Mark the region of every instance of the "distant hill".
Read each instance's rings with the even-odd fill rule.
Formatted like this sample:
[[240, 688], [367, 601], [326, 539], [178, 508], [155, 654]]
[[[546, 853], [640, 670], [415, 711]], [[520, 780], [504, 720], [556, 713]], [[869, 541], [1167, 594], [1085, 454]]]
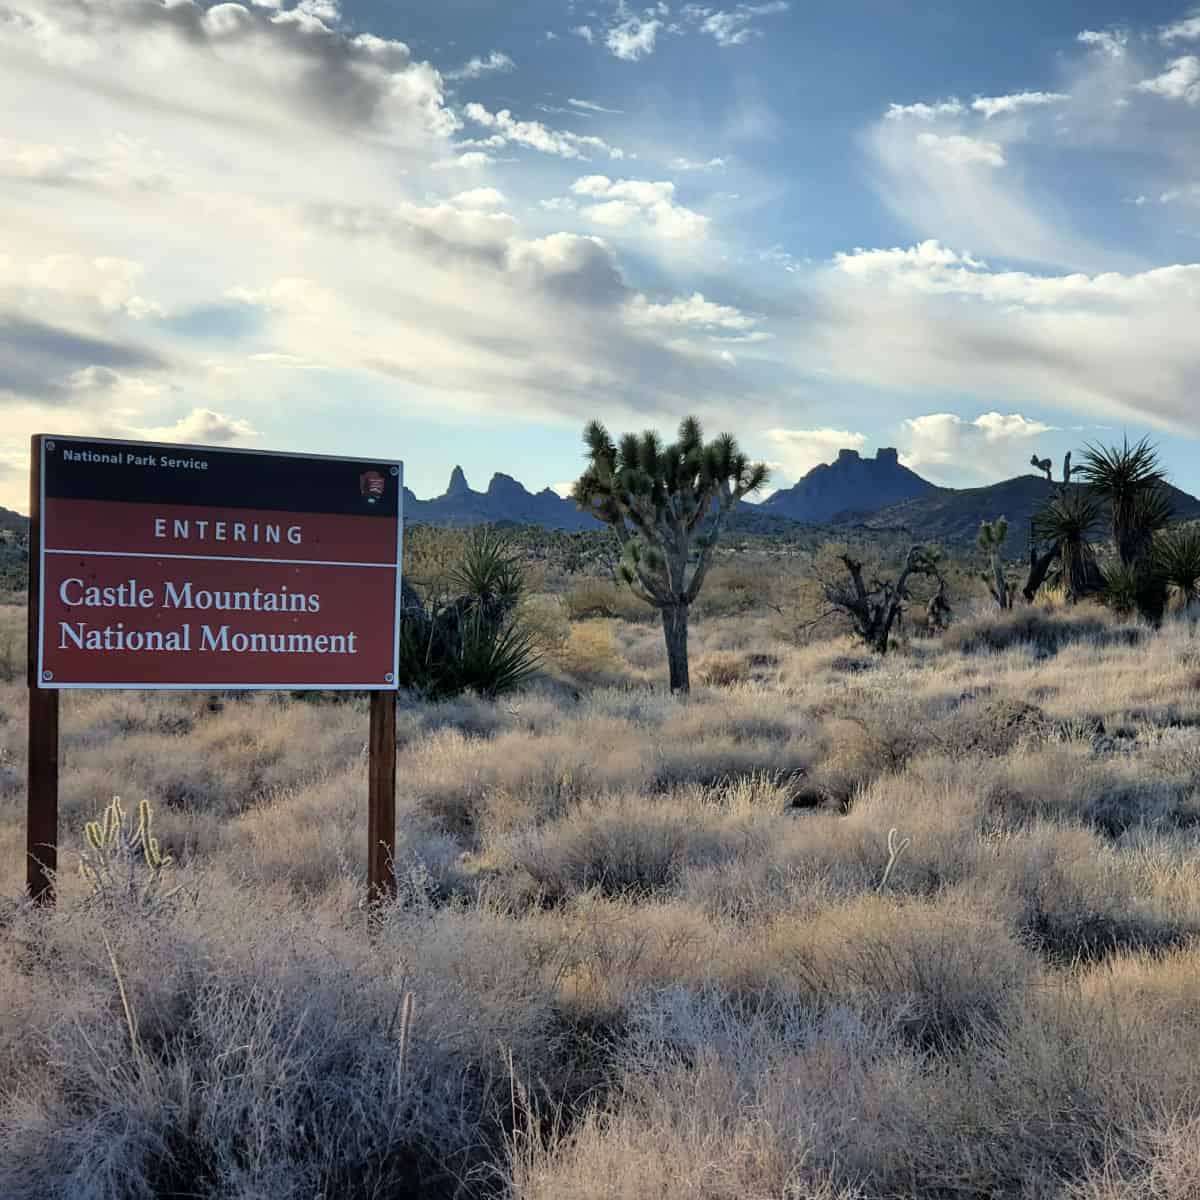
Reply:
[[404, 497], [404, 516], [406, 522], [442, 525], [502, 524], [539, 525], [549, 528], [570, 531], [601, 528], [600, 522], [577, 509], [573, 501], [561, 497], [550, 488], [532, 494], [520, 482], [505, 474], [494, 473], [485, 493], [471, 490], [461, 466], [454, 466], [446, 492], [429, 500], [420, 500], [406, 487]]
[[874, 459], [863, 458], [856, 450], [842, 449], [834, 463], [817, 465], [792, 487], [777, 491], [758, 507], [762, 512], [808, 523], [828, 523], [843, 514], [854, 512], [868, 513], [936, 491], [935, 486], [899, 463], [897, 449], [881, 447]]
[[[1008, 552], [1022, 557], [1028, 550], [1030, 522], [1036, 509], [1046, 500], [1052, 486], [1044, 477], [1027, 474], [984, 487], [968, 489], [934, 488], [924, 495], [884, 507], [868, 515], [848, 516], [835, 524], [862, 531], [906, 533], [916, 538], [951, 545], [975, 541], [981, 521], [1003, 516], [1009, 521]], [[1200, 518], [1200, 500], [1177, 488], [1168, 486], [1178, 520]]]
[[28, 518], [11, 510], [0, 507], [0, 531], [9, 531], [23, 535], [28, 525]]

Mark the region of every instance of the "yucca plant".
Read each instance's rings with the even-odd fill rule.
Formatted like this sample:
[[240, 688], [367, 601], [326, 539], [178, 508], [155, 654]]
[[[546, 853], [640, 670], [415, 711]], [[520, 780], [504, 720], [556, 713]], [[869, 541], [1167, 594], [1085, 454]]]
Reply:
[[1139, 572], [1133, 565], [1122, 563], [1119, 559], [1106, 567], [1104, 571], [1104, 585], [1102, 596], [1104, 605], [1119, 615], [1128, 616], [1139, 611], [1140, 591]]
[[1166, 477], [1154, 445], [1144, 438], [1131, 447], [1126, 438], [1120, 447], [1088, 445], [1076, 472], [1083, 482], [1109, 506], [1113, 539], [1121, 562], [1128, 565], [1144, 561], [1151, 552], [1154, 534], [1165, 527], [1171, 516], [1170, 504], [1163, 487]]
[[473, 531], [468, 539], [460, 560], [449, 572], [449, 582], [461, 591], [464, 597], [475, 606], [490, 614], [503, 615], [511, 611], [519, 601], [523, 588], [523, 573], [516, 555], [507, 539], [494, 529], [482, 525]]
[[541, 663], [534, 635], [513, 614], [524, 587], [523, 573], [517, 556], [507, 538], [485, 527], [471, 533], [460, 559], [447, 573], [448, 580], [463, 593], [450, 601], [424, 603], [413, 592], [406, 601], [400, 628], [398, 682], [428, 699], [443, 699], [471, 690], [492, 697], [515, 690], [535, 674]]
[[1063, 491], [1053, 496], [1033, 516], [1032, 531], [1035, 538], [1051, 542], [1057, 546], [1061, 578], [1067, 599], [1074, 602], [1103, 585], [1096, 562], [1093, 544], [1103, 513], [1103, 507], [1099, 498], [1088, 491]]
[[469, 688], [483, 695], [494, 698], [517, 690], [536, 674], [541, 664], [535, 633], [518, 624], [510, 623], [497, 626], [483, 613], [474, 613], [467, 618], [461, 631], [458, 657], [454, 665], [463, 690]]
[[1200, 610], [1200, 524], [1168, 530], [1157, 539], [1155, 546], [1155, 563], [1166, 587], [1178, 598], [1187, 613], [1191, 614]]
[[621, 576], [641, 600], [661, 611], [672, 693], [686, 693], [690, 686], [688, 662], [688, 622], [690, 606], [699, 594], [728, 516], [745, 495], [761, 487], [769, 477], [765, 464], [751, 462], [739, 449], [734, 436], [725, 432], [706, 445], [699, 420], [690, 416], [680, 424], [676, 442], [664, 446], [657, 433], [627, 434], [616, 444], [602, 424], [594, 421], [585, 428], [584, 439], [588, 465], [572, 489], [578, 507], [612, 527], [622, 545]]

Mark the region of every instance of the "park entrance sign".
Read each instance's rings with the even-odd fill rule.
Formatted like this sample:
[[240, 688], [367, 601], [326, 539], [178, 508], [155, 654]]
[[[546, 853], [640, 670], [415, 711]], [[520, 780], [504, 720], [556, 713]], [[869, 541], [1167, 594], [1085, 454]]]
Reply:
[[47, 437], [41, 439], [39, 679], [42, 687], [387, 689], [396, 687], [402, 467], [386, 462]]
[[394, 732], [399, 642], [403, 472], [400, 462], [50, 436], [34, 437], [31, 458], [30, 593], [30, 885], [35, 895], [49, 892], [52, 875], [42, 869], [57, 833], [57, 692], [69, 688], [174, 689], [354, 689], [372, 692], [370, 838], [373, 849], [382, 841], [390, 860], [368, 862], [372, 886], [389, 885], [394, 805]]

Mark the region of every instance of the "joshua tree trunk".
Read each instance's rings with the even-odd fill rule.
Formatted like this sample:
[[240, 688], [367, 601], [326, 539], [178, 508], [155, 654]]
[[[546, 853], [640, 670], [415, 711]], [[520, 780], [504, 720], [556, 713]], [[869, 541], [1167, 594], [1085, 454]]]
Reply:
[[661, 610], [668, 660], [670, 688], [672, 693], [688, 693], [690, 689], [688, 654], [688, 604], [677, 604], [663, 606]]
[[1056, 542], [1040, 556], [1035, 546], [1031, 546], [1029, 572], [1022, 593], [1027, 603], [1033, 603], [1038, 591], [1042, 585], [1053, 563], [1060, 553], [1060, 545]]

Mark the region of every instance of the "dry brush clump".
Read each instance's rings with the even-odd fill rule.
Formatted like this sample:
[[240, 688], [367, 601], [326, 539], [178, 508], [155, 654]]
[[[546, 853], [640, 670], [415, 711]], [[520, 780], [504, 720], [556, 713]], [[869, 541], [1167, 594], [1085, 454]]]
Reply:
[[[398, 717], [398, 900], [372, 908], [364, 895], [366, 705], [356, 699], [79, 693], [64, 697], [60, 908], [46, 913], [22, 903], [24, 726], [21, 682], [0, 683], [0, 1196], [159, 1197], [504, 1197], [526, 1200], [707, 1196], [714, 1200], [1191, 1199], [1200, 1170], [1200, 1014], [1193, 992], [1200, 961], [1200, 636], [1185, 618], [1155, 630], [1092, 607], [1009, 609], [879, 658], [843, 638], [799, 646], [774, 636], [770, 611], [695, 617], [693, 691], [682, 703], [662, 687], [662, 631], [615, 617], [569, 621], [550, 599], [540, 617], [550, 664], [532, 687], [498, 702], [468, 694], [431, 704], [404, 697]], [[132, 815], [149, 802], [161, 863], [99, 903], [78, 869], [85, 827], [117, 793]], [[580, 630], [597, 630], [605, 650], [568, 657]]]

